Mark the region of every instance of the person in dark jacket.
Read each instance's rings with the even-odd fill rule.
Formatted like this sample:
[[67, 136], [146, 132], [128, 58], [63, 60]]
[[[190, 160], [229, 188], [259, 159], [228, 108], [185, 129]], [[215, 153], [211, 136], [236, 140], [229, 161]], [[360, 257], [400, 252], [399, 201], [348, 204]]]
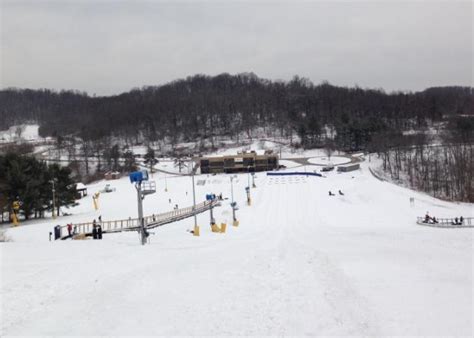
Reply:
[[67, 225], [68, 235], [71, 236], [72, 234], [72, 224], [70, 223], [68, 224]]
[[100, 239], [101, 241], [102, 237], [102, 228], [100, 224], [97, 227], [97, 239]]
[[93, 221], [93, 228], [92, 232], [93, 236], [93, 239], [97, 239], [97, 224], [95, 218]]

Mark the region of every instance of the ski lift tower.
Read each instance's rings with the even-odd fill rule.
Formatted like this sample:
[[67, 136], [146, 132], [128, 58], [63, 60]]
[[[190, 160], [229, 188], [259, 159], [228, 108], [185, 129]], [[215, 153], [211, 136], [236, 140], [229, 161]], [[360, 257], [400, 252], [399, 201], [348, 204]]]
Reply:
[[152, 194], [156, 192], [156, 185], [155, 181], [148, 181], [148, 171], [142, 170], [130, 173], [129, 176], [131, 183], [134, 184], [137, 191], [138, 211], [138, 215], [140, 224], [139, 231], [141, 235], [141, 243], [142, 245], [146, 244], [147, 238], [149, 234], [146, 230], [144, 222], [143, 211], [143, 200], [146, 195]]

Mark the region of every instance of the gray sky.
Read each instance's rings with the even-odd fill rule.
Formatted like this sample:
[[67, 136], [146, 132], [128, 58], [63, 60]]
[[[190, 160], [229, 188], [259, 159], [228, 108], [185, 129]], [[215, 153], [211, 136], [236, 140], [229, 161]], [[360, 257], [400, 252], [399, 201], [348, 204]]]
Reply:
[[365, 1], [259, 2], [189, 1], [185, 2], [143, 1], [14, 1], [0, 0], [1, 57], [0, 80], [1, 87], [76, 89], [99, 95], [115, 94], [146, 85], [157, 85], [198, 73], [210, 74], [252, 72], [263, 78], [289, 80], [295, 73], [317, 83], [326, 80], [335, 85], [341, 85], [383, 88], [388, 91], [397, 90], [420, 90], [430, 86], [449, 85], [472, 85], [473, 35], [472, 29], [473, 7], [471, 1], [418, 2], [387, 1], [369, 2]]

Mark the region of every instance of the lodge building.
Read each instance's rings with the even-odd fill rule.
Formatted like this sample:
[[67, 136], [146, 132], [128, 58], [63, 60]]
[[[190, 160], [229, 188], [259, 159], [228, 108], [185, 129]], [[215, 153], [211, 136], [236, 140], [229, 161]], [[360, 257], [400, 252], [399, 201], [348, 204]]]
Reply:
[[270, 171], [278, 168], [278, 156], [269, 151], [262, 155], [258, 155], [255, 151], [250, 152], [240, 153], [236, 155], [213, 157], [202, 157], [198, 160], [202, 174], [213, 173], [228, 173], [247, 172]]

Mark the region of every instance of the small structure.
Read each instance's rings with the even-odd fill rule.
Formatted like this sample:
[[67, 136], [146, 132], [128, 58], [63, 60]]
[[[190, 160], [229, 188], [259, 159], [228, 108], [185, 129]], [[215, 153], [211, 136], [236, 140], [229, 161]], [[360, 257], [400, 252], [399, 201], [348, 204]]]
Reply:
[[326, 172], [328, 172], [334, 170], [335, 167], [332, 165], [328, 165], [324, 166], [321, 170], [321, 171]]
[[78, 195], [78, 198], [81, 198], [87, 196], [87, 187], [82, 183], [80, 182], [76, 184], [76, 191]]
[[116, 191], [116, 188], [112, 187], [110, 184], [106, 184], [104, 188], [99, 192], [103, 193], [107, 193], [114, 192]]
[[104, 174], [104, 178], [107, 180], [112, 180], [119, 179], [120, 177], [120, 173], [116, 171], [109, 171]]
[[338, 166], [337, 171], [340, 172], [347, 172], [354, 171], [360, 169], [360, 164], [356, 163], [357, 164], [351, 164], [340, 166]]

